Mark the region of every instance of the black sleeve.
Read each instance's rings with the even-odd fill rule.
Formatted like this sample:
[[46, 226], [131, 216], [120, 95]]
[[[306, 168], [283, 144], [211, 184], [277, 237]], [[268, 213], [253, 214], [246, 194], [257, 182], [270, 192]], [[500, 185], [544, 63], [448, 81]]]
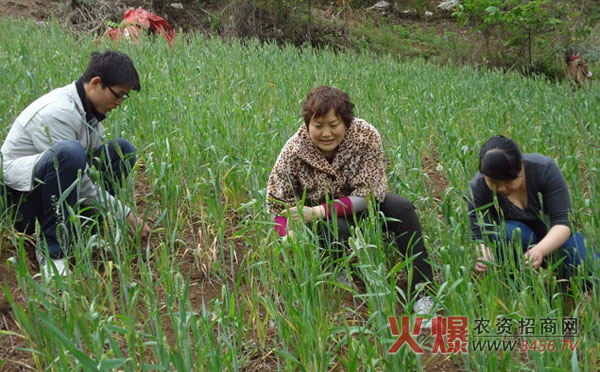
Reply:
[[[469, 184], [469, 192], [466, 196], [471, 229], [473, 238], [477, 240], [483, 240], [483, 236], [481, 228], [482, 222], [486, 225], [490, 225], [497, 221], [496, 214], [493, 207], [493, 200], [492, 193], [487, 186], [482, 178], [475, 177]], [[483, 220], [477, 217], [481, 214]]]
[[543, 171], [542, 178], [539, 189], [543, 198], [543, 207], [550, 219], [551, 226], [560, 225], [565, 225], [570, 227], [569, 214], [572, 214], [572, 209], [568, 187], [561, 171], [556, 163], [552, 159], [545, 167]]

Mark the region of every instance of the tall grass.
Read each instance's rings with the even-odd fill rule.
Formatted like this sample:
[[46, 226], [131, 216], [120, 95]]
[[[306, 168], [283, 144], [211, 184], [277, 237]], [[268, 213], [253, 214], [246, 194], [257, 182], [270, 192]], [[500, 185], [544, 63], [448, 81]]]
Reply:
[[[598, 286], [585, 292], [583, 271], [571, 279], [568, 293], [552, 274], [524, 271], [511, 276], [504, 268], [494, 268], [487, 276], [473, 273], [474, 254], [463, 195], [476, 167], [478, 146], [497, 132], [514, 138], [525, 152], [539, 152], [556, 158], [569, 185], [578, 226], [591, 250], [600, 243], [600, 208], [594, 201], [600, 190], [598, 171], [599, 95], [597, 85], [576, 92], [565, 84], [474, 68], [436, 67], [419, 60], [402, 63], [395, 58], [276, 46], [252, 41], [242, 44], [189, 35], [180, 37], [171, 49], [160, 40], [115, 46], [111, 41], [65, 33], [56, 25], [1, 19], [0, 24], [0, 81], [4, 95], [0, 103], [0, 134], [3, 139], [17, 114], [39, 95], [76, 79], [84, 69], [91, 50], [116, 47], [131, 56], [142, 77], [142, 90], [106, 119], [106, 136], [130, 138], [138, 149], [139, 172], [149, 187], [146, 209], [137, 211], [153, 225], [152, 244], [144, 247], [127, 233], [123, 222], [109, 220], [96, 226], [111, 248], [105, 252], [92, 248], [90, 230], [76, 224], [71, 276], [47, 283], [37, 280], [27, 264], [24, 237], [12, 234], [12, 243], [0, 246], [14, 257], [5, 264], [15, 273], [26, 302], [19, 302], [12, 295], [14, 288], [4, 288], [33, 367], [38, 370], [299, 370], [303, 371], [352, 370], [426, 370], [430, 358], [417, 355], [405, 347], [392, 356], [386, 352], [395, 341], [386, 319], [410, 313], [414, 300], [395, 279], [410, 265], [387, 254], [390, 250], [375, 218], [365, 220], [356, 230], [341, 266], [330, 265], [310, 230], [299, 230], [296, 239], [280, 243], [264, 210], [266, 180], [279, 150], [300, 124], [300, 104], [311, 87], [322, 84], [336, 85], [348, 93], [356, 104], [356, 115], [374, 124], [382, 134], [389, 164], [391, 190], [415, 201], [438, 282], [436, 306], [446, 315], [466, 315], [473, 319], [579, 317], [581, 327], [577, 352], [471, 353], [451, 357], [460, 368], [472, 371], [572, 370], [591, 371], [599, 369]], [[365, 284], [363, 289], [350, 288], [336, 279], [345, 265]], [[438, 190], [431, 185], [429, 162], [435, 164], [445, 184]], [[121, 191], [120, 197], [134, 205], [134, 180]], [[13, 217], [1, 213], [2, 231], [11, 232]], [[191, 275], [190, 264], [208, 269], [208, 275]], [[600, 270], [597, 266], [591, 267], [594, 285]], [[431, 340], [420, 340], [429, 349]]]

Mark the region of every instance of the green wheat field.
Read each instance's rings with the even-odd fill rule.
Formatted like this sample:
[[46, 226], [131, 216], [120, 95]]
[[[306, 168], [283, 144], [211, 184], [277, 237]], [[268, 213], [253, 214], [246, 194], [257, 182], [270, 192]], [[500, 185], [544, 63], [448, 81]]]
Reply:
[[[0, 140], [4, 139], [14, 119], [30, 102], [47, 92], [79, 78], [93, 49], [117, 48], [129, 54], [140, 73], [142, 88], [104, 121], [106, 137], [126, 137], [138, 148], [138, 161], [131, 180], [119, 193], [153, 227], [149, 244], [141, 245], [120, 221], [82, 218], [75, 225], [70, 275], [47, 283], [34, 276], [39, 270], [33, 252], [35, 237], [18, 233], [13, 229], [14, 212], [0, 197], [0, 370], [77, 371], [598, 371], [600, 367], [600, 264], [591, 264], [568, 281], [559, 281], [554, 264], [539, 273], [530, 269], [515, 272], [497, 265], [486, 275], [474, 273], [474, 250], [464, 197], [468, 182], [476, 171], [479, 146], [495, 133], [515, 138], [524, 152], [539, 152], [556, 159], [569, 185], [578, 229], [585, 237], [589, 250], [600, 249], [600, 123], [600, 91], [598, 83], [578, 91], [566, 83], [522, 76], [518, 72], [480, 71], [472, 67], [436, 66], [420, 61], [263, 44], [257, 41], [229, 42], [192, 35], [180, 35], [171, 49], [161, 38], [131, 44], [67, 33], [54, 23], [45, 24], [0, 18]], [[310, 229], [298, 229], [295, 240], [280, 242], [265, 208], [266, 181], [280, 149], [301, 124], [300, 107], [309, 89], [321, 84], [334, 85], [347, 92], [356, 105], [355, 114], [375, 125], [383, 136], [391, 190], [415, 202], [437, 281], [435, 307], [440, 316], [466, 316], [470, 320], [468, 353], [434, 353], [432, 333], [414, 336], [425, 353], [416, 353], [406, 344], [396, 353], [387, 353], [398, 337], [392, 334], [388, 318], [411, 314], [416, 297], [406, 294], [407, 262], [386, 252], [392, 252], [373, 213], [356, 227], [346, 256], [334, 266], [319, 247]], [[542, 319], [555, 319], [560, 326], [543, 350], [530, 342], [524, 350], [473, 350], [477, 318], [490, 320], [489, 336], [498, 340], [527, 339], [518, 325], [525, 318], [537, 321], [535, 335], [539, 335]], [[570, 335], [578, 348], [563, 348], [561, 321], [575, 318], [579, 325]], [[354, 272], [356, 287], [341, 283], [337, 278], [344, 269]], [[92, 243], [94, 230], [106, 241], [105, 249], [96, 249]], [[502, 333], [495, 325], [499, 319], [511, 320], [509, 333]]]

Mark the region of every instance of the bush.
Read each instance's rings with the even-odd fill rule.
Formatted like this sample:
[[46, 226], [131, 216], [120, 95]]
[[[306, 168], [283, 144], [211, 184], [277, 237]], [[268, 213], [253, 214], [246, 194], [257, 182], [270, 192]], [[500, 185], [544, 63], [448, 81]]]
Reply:
[[309, 23], [307, 8], [309, 0], [232, 0], [227, 8], [228, 10], [224, 15], [225, 19], [223, 23], [227, 24], [225, 33], [235, 37], [250, 37], [257, 36], [263, 39], [271, 39], [291, 41], [296, 44], [304, 42], [306, 37], [308, 24]]
[[[475, 31], [480, 31], [488, 40], [489, 44], [493, 38], [499, 42], [494, 44], [495, 54], [486, 56], [492, 61], [496, 60], [499, 64], [504, 66], [519, 67], [527, 71], [532, 70], [539, 70], [539, 66], [548, 66], [555, 64], [564, 59], [564, 54], [577, 39], [585, 36], [588, 32], [589, 16], [575, 8], [575, 4], [570, 1], [538, 0], [519, 1], [515, 0], [463, 0], [453, 14], [457, 18], [459, 25], [470, 28]], [[549, 68], [541, 69], [548, 72], [557, 70], [553, 67]]]

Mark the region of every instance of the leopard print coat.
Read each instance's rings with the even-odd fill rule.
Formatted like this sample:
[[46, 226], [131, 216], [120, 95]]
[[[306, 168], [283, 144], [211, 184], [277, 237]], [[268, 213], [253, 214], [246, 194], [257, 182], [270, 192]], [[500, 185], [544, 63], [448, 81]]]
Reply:
[[383, 201], [387, 188], [387, 177], [385, 173], [384, 158], [381, 137], [377, 130], [364, 120], [355, 118], [347, 130], [344, 138], [330, 164], [321, 151], [310, 139], [307, 127], [303, 124], [293, 136], [287, 141], [277, 159], [269, 178], [267, 188], [267, 207], [270, 213], [281, 214], [287, 206], [295, 206], [302, 198], [305, 191], [305, 206], [315, 206], [326, 202], [326, 194], [330, 200], [351, 196], [368, 197], [373, 194], [379, 202]]

